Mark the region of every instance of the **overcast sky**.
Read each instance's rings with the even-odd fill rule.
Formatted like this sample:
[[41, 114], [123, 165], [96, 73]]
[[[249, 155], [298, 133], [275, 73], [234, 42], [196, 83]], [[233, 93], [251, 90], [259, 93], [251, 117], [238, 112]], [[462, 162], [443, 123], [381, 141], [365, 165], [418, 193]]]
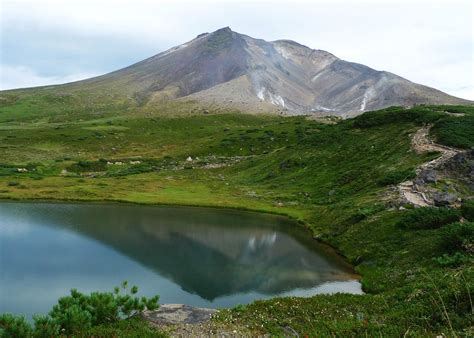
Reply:
[[228, 25], [235, 31], [266, 40], [291, 39], [313, 48], [326, 50], [345, 60], [361, 63], [376, 69], [390, 71], [413, 81], [434, 87], [459, 97], [474, 99], [474, 64], [473, 1], [426, 1], [422, 0], [402, 1], [340, 1], [336, 0], [290, 1], [155, 1], [135, 0], [131, 1], [49, 0], [0, 0], [0, 38], [1, 46], [0, 69], [0, 88], [4, 89], [62, 83], [102, 74], [124, 67], [191, 39], [200, 33], [213, 31]]

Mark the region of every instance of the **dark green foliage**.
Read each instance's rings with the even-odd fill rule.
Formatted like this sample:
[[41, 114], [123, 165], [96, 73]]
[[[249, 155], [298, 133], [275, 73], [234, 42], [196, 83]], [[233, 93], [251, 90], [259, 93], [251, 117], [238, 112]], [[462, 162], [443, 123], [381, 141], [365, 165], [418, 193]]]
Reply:
[[0, 314], [0, 337], [27, 337], [31, 336], [32, 332], [33, 332], [30, 324], [26, 321], [24, 317], [20, 316], [16, 316], [6, 313], [8, 314]]
[[412, 169], [408, 169], [406, 170], [392, 171], [388, 172], [385, 176], [380, 179], [379, 179], [377, 183], [382, 186], [389, 185], [397, 184], [409, 179], [415, 178], [416, 176], [416, 172]]
[[106, 161], [100, 160], [98, 161], [80, 161], [68, 167], [67, 170], [73, 172], [96, 172], [105, 171], [107, 167], [107, 165]]
[[473, 260], [473, 259], [472, 255], [470, 255], [460, 252], [456, 252], [453, 254], [445, 254], [441, 256], [434, 259], [440, 266], [447, 267], [455, 268], [467, 263], [471, 262], [472, 264]]
[[443, 112], [438, 112], [427, 106], [418, 106], [408, 109], [401, 107], [391, 107], [384, 109], [365, 113], [357, 117], [353, 121], [353, 126], [357, 128], [367, 128], [386, 125], [391, 123], [412, 122], [417, 124], [426, 123], [432, 123], [444, 116]]
[[0, 176], [8, 176], [13, 174], [17, 172], [16, 167], [10, 164], [2, 164], [4, 163], [0, 164]]
[[73, 333], [78, 331], [81, 329], [86, 329], [92, 327], [92, 321], [93, 319], [91, 313], [86, 308], [88, 305], [86, 301], [83, 301], [83, 304], [77, 304], [76, 301], [80, 302], [81, 300], [77, 299], [71, 300], [64, 297], [59, 299], [58, 304], [54, 306], [52, 311], [50, 313], [51, 318], [59, 323], [59, 324], [64, 331], [68, 333]]
[[[141, 297], [136, 297], [139, 288], [132, 286], [128, 293], [122, 294], [121, 290], [127, 291], [128, 287], [127, 282], [123, 282], [121, 288], [116, 287], [113, 292], [94, 292], [89, 295], [83, 294], [72, 288], [70, 296], [61, 297], [53, 307], [48, 316], [34, 316], [34, 330], [24, 318], [7, 314], [0, 315], [0, 336], [11, 337], [56, 337], [59, 333], [68, 335], [73, 334], [79, 334], [102, 325], [104, 332], [117, 332], [117, 327], [112, 325], [124, 319], [128, 319], [145, 310], [154, 310], [158, 308], [159, 295], [151, 298]], [[97, 332], [102, 332], [99, 328]]]
[[474, 147], [474, 115], [467, 115], [459, 117], [448, 116], [435, 123], [432, 129], [432, 133], [436, 138], [437, 142], [449, 146], [467, 149]]
[[9, 181], [7, 185], [11, 187], [15, 187], [20, 185], [20, 183], [15, 181]]
[[474, 222], [474, 200], [470, 200], [465, 202], [464, 202], [461, 208], [461, 212], [463, 217], [468, 220], [472, 222]]
[[134, 337], [132, 338], [141, 337], [139, 338], [146, 337], [167, 337], [167, 335], [157, 330], [151, 326], [148, 322], [140, 318], [134, 317], [129, 319], [120, 321], [112, 324], [103, 324], [93, 327], [89, 329], [84, 329], [79, 332], [78, 336], [87, 337]]
[[42, 338], [46, 338], [55, 337], [59, 335], [61, 326], [53, 319], [47, 316], [33, 316], [34, 324], [34, 337]]
[[446, 208], [424, 207], [411, 210], [405, 211], [397, 225], [402, 228], [413, 229], [434, 229], [442, 227], [444, 225], [455, 222], [459, 220], [460, 215], [459, 211], [455, 209]]
[[445, 252], [449, 253], [453, 253], [459, 251], [463, 251], [473, 250], [471, 248], [474, 244], [474, 222], [469, 222], [463, 223], [457, 222], [447, 226], [442, 229], [442, 247]]
[[[66, 332], [74, 332], [81, 328], [86, 328], [102, 324], [116, 322], [123, 318], [128, 318], [146, 309], [153, 310], [158, 307], [158, 296], [149, 299], [136, 297], [132, 296], [138, 291], [135, 286], [130, 289], [130, 294], [121, 294], [119, 287], [115, 288], [114, 292], [94, 292], [89, 295], [85, 295], [73, 289], [70, 296], [63, 297], [58, 300], [58, 304], [54, 306], [49, 315], [52, 319], [57, 321]], [[123, 291], [127, 289], [127, 285], [125, 282], [122, 286]]]

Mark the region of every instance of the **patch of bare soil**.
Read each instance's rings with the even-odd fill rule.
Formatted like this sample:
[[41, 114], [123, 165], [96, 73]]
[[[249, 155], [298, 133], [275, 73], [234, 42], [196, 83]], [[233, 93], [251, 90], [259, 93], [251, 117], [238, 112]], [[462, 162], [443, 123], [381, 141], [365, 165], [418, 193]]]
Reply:
[[260, 335], [249, 330], [249, 329], [231, 324], [216, 323], [211, 320], [212, 316], [218, 311], [214, 309], [202, 308], [194, 307], [182, 304], [165, 304], [155, 311], [146, 311], [142, 314], [143, 318], [150, 322], [154, 326], [167, 333], [172, 337], [255, 337]]

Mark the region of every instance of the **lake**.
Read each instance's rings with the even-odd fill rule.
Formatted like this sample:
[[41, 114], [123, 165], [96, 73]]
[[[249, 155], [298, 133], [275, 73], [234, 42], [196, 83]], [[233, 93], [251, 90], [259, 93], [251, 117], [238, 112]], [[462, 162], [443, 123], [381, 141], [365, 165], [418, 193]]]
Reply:
[[110, 291], [124, 280], [139, 287], [139, 295], [160, 295], [160, 303], [183, 303], [195, 306], [218, 308], [248, 303], [254, 300], [288, 295], [303, 296], [335, 292], [362, 293], [360, 284], [350, 267], [328, 248], [312, 239], [310, 232], [287, 218], [273, 215], [220, 209], [189, 207], [142, 206], [125, 204], [37, 203], [24, 203], [2, 202], [0, 206], [0, 313], [9, 312], [29, 317], [33, 314], [48, 312], [60, 297], [68, 294], [71, 287], [83, 292]]

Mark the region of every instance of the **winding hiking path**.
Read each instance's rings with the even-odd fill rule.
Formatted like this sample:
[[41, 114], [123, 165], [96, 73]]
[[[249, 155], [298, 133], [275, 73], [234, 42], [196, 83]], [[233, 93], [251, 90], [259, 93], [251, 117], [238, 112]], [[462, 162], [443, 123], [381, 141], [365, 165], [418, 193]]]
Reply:
[[[424, 170], [431, 169], [435, 169], [445, 163], [461, 151], [460, 150], [434, 143], [433, 141], [429, 139], [429, 133], [432, 125], [428, 125], [419, 129], [413, 136], [411, 143], [412, 147], [417, 153], [432, 152], [440, 152], [442, 155], [417, 167], [416, 174], [419, 175]], [[426, 206], [433, 205], [433, 201], [426, 196], [426, 194], [417, 187], [413, 180], [408, 180], [399, 184], [399, 190], [402, 197], [411, 204], [422, 207]]]

